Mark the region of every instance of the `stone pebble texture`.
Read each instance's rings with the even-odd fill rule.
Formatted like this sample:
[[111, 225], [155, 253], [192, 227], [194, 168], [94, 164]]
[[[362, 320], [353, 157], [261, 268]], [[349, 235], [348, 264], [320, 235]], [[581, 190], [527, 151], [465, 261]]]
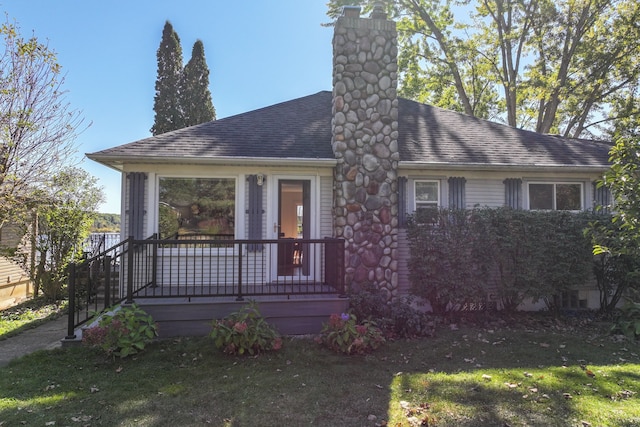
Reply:
[[345, 282], [351, 290], [371, 286], [387, 292], [387, 299], [396, 297], [398, 285], [397, 256], [398, 198], [397, 177], [398, 160], [397, 35], [395, 22], [388, 20], [380, 8], [375, 8], [369, 18], [359, 18], [359, 10], [345, 10], [335, 25], [333, 43], [333, 89], [332, 148], [337, 160], [335, 172], [334, 205], [335, 237], [346, 239], [346, 258]]

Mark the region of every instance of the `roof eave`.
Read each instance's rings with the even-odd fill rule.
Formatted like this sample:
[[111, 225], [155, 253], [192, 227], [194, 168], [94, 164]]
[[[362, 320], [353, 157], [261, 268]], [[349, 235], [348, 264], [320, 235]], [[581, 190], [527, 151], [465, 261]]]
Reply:
[[[316, 158], [260, 158], [238, 157], [187, 157], [183, 156], [163, 157], [105, 155], [96, 153], [90, 153], [85, 155], [90, 159], [118, 171], [122, 171], [126, 163], [147, 164], [223, 165], [240, 166], [257, 165], [278, 166], [294, 164], [298, 166], [335, 167], [336, 159]], [[501, 171], [542, 172], [599, 172], [608, 170], [611, 165], [575, 165], [541, 164], [537, 163], [529, 164], [517, 164], [495, 163], [489, 164], [473, 163], [432, 162], [410, 161], [399, 161], [399, 168], [410, 170], [428, 170], [443, 169], [459, 171]]]
[[556, 172], [560, 171], [569, 172], [599, 172], [608, 170], [610, 165], [574, 165], [542, 164], [537, 163], [529, 164], [517, 164], [495, 163], [488, 164], [480, 163], [462, 163], [440, 162], [401, 161], [399, 161], [399, 168], [411, 170], [420, 170], [443, 169], [461, 171], [459, 170], [470, 171], [509, 171], [532, 172]]
[[125, 164], [131, 163], [142, 164], [173, 164], [196, 165], [223, 165], [240, 166], [253, 165], [282, 166], [283, 164], [301, 166], [312, 166], [333, 167], [336, 163], [336, 159], [314, 158], [261, 158], [239, 157], [187, 157], [183, 156], [163, 157], [106, 155], [95, 153], [90, 153], [85, 156], [92, 160], [119, 171], [123, 170]]

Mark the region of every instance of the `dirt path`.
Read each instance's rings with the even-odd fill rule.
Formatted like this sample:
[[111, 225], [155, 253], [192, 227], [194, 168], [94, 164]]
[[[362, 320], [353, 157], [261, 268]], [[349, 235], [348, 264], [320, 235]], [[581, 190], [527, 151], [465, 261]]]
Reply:
[[61, 340], [65, 338], [67, 329], [67, 315], [43, 324], [35, 328], [27, 330], [13, 337], [0, 341], [0, 367], [6, 366], [11, 360], [39, 350], [57, 348], [62, 346]]

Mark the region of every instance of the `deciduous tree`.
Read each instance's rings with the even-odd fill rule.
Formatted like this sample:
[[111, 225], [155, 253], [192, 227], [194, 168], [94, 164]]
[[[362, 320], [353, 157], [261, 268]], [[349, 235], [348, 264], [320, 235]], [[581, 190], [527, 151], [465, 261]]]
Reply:
[[97, 186], [97, 180], [81, 168], [68, 168], [58, 173], [54, 176], [50, 185], [42, 191], [38, 198], [40, 202], [37, 208], [38, 226], [38, 235], [33, 239], [36, 243], [36, 249], [39, 255], [33, 278], [37, 294], [41, 290], [47, 299], [55, 300], [60, 298], [61, 292], [67, 281], [67, 266], [73, 259], [79, 259], [82, 255], [82, 243], [89, 235], [98, 206], [105, 199], [102, 189]]
[[78, 111], [71, 109], [65, 98], [64, 79], [54, 51], [34, 37], [26, 39], [21, 36], [17, 26], [8, 22], [0, 27], [0, 33], [3, 51], [0, 55], [0, 227], [10, 217], [16, 208], [23, 207], [33, 189], [45, 186], [56, 172], [73, 162], [76, 150], [75, 139], [83, 121]]
[[[638, 114], [638, 82], [640, 75], [640, 3], [634, 0], [480, 0], [455, 2], [451, 0], [399, 0], [388, 3], [388, 10], [398, 23], [400, 51], [399, 59], [401, 82], [400, 92], [405, 96], [480, 117], [503, 121], [512, 126], [572, 137], [609, 137], [617, 121]], [[335, 18], [343, 5], [353, 4], [353, 0], [330, 0], [329, 15]], [[370, 8], [374, 0], [362, 0], [355, 2]]]

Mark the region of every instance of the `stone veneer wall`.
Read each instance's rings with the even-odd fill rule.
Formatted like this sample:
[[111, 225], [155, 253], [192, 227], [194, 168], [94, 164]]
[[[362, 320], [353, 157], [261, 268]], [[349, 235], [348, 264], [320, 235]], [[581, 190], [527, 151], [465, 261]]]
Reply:
[[332, 145], [337, 161], [335, 172], [334, 205], [335, 235], [346, 240], [346, 283], [351, 289], [368, 283], [388, 291], [388, 299], [396, 296], [398, 287], [397, 256], [398, 197], [397, 188], [397, 168], [398, 164], [397, 37], [395, 22], [387, 20], [384, 14], [374, 12], [371, 18], [361, 18], [351, 10], [337, 20], [334, 31], [333, 48], [333, 100]]

